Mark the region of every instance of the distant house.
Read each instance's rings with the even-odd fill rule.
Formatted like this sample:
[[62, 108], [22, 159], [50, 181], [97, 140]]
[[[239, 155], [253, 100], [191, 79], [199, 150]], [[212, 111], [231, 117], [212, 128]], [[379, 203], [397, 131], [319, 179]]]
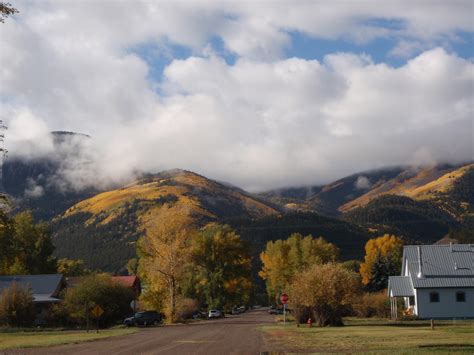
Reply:
[[137, 298], [140, 296], [141, 292], [141, 284], [140, 280], [138, 276], [114, 276], [113, 275], [112, 280], [117, 282], [133, 290]]
[[463, 318], [474, 318], [474, 245], [468, 244], [456, 244], [408, 246], [404, 246], [401, 276], [390, 276], [388, 287], [388, 295], [391, 299], [392, 318], [397, 318], [397, 298], [403, 298], [405, 307], [405, 313], [414, 315], [424, 319]]
[[62, 274], [46, 274], [42, 275], [16, 275], [0, 276], [0, 294], [5, 289], [11, 287], [14, 282], [19, 286], [31, 290], [31, 291], [33, 297], [38, 320], [45, 318], [47, 313], [52, 305], [61, 301], [60, 296], [61, 291], [66, 287], [66, 283]]

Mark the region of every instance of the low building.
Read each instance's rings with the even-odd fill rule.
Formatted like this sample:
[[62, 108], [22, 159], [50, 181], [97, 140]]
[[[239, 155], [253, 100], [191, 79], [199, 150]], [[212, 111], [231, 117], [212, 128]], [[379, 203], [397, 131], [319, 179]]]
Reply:
[[413, 315], [423, 319], [454, 319], [474, 318], [474, 245], [468, 244], [451, 244], [445, 245], [431, 245], [405, 246], [403, 252], [402, 269], [401, 276], [390, 276], [388, 287], [388, 295], [391, 299], [392, 318], [397, 318], [397, 299], [402, 297], [405, 309], [403, 313]]
[[51, 306], [61, 301], [60, 296], [61, 291], [66, 287], [66, 283], [62, 274], [45, 274], [41, 275], [14, 275], [0, 276], [0, 295], [4, 289], [9, 288], [14, 284], [31, 291], [36, 310], [37, 320], [38, 323], [42, 323], [47, 316]]
[[131, 275], [133, 276], [112, 276], [112, 280], [121, 284], [126, 287], [127, 287], [133, 290], [137, 300], [141, 293], [141, 283], [139, 277], [137, 276]]

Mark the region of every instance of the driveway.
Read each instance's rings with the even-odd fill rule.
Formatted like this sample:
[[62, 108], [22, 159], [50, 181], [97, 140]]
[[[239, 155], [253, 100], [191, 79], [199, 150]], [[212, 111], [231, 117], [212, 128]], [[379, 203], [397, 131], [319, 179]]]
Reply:
[[265, 340], [261, 332], [256, 329], [261, 325], [274, 323], [274, 316], [269, 316], [265, 309], [249, 311], [239, 315], [227, 316], [223, 319], [204, 321], [183, 325], [162, 326], [142, 329], [137, 333], [130, 335], [83, 343], [45, 348], [24, 349], [8, 352], [12, 354], [82, 354], [86, 355], [93, 354], [257, 354], [264, 352], [276, 351]]

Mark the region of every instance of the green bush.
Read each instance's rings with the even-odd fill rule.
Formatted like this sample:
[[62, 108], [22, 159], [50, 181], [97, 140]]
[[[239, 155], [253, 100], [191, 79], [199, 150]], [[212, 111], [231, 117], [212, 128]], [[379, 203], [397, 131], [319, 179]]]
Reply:
[[113, 281], [109, 275], [101, 274], [94, 274], [82, 277], [78, 285], [66, 291], [63, 304], [56, 309], [56, 314], [61, 318], [67, 318], [71, 321], [76, 324], [84, 325], [87, 321], [93, 319], [90, 313], [92, 308], [99, 305], [104, 311], [103, 315], [100, 318], [100, 324], [104, 326], [109, 325], [121, 320], [132, 313], [130, 304], [135, 296], [133, 290], [118, 283]]
[[14, 282], [11, 287], [4, 289], [0, 296], [0, 323], [5, 325], [14, 327], [27, 326], [31, 325], [35, 319], [35, 311], [32, 294], [30, 290], [21, 287]]

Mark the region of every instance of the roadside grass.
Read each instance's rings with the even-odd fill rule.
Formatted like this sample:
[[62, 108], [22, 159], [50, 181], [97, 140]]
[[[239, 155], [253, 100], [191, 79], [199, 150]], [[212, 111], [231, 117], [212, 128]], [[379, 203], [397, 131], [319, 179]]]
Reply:
[[88, 333], [84, 330], [59, 330], [55, 329], [49, 330], [16, 329], [6, 328], [0, 329], [0, 350], [19, 348], [40, 347], [44, 347], [63, 344], [76, 343], [130, 334], [139, 331], [135, 328], [123, 328], [102, 329], [98, 334], [93, 329]]
[[345, 320], [345, 326], [341, 327], [310, 328], [305, 325], [298, 327], [293, 323], [284, 325], [264, 326], [260, 328], [264, 333], [266, 338], [280, 348], [286, 349], [290, 352], [307, 352], [322, 353], [335, 352], [358, 353], [389, 353], [394, 354], [445, 353], [474, 353], [474, 321], [435, 321], [435, 329], [431, 331], [429, 321], [392, 322], [380, 319], [358, 319], [352, 318]]

